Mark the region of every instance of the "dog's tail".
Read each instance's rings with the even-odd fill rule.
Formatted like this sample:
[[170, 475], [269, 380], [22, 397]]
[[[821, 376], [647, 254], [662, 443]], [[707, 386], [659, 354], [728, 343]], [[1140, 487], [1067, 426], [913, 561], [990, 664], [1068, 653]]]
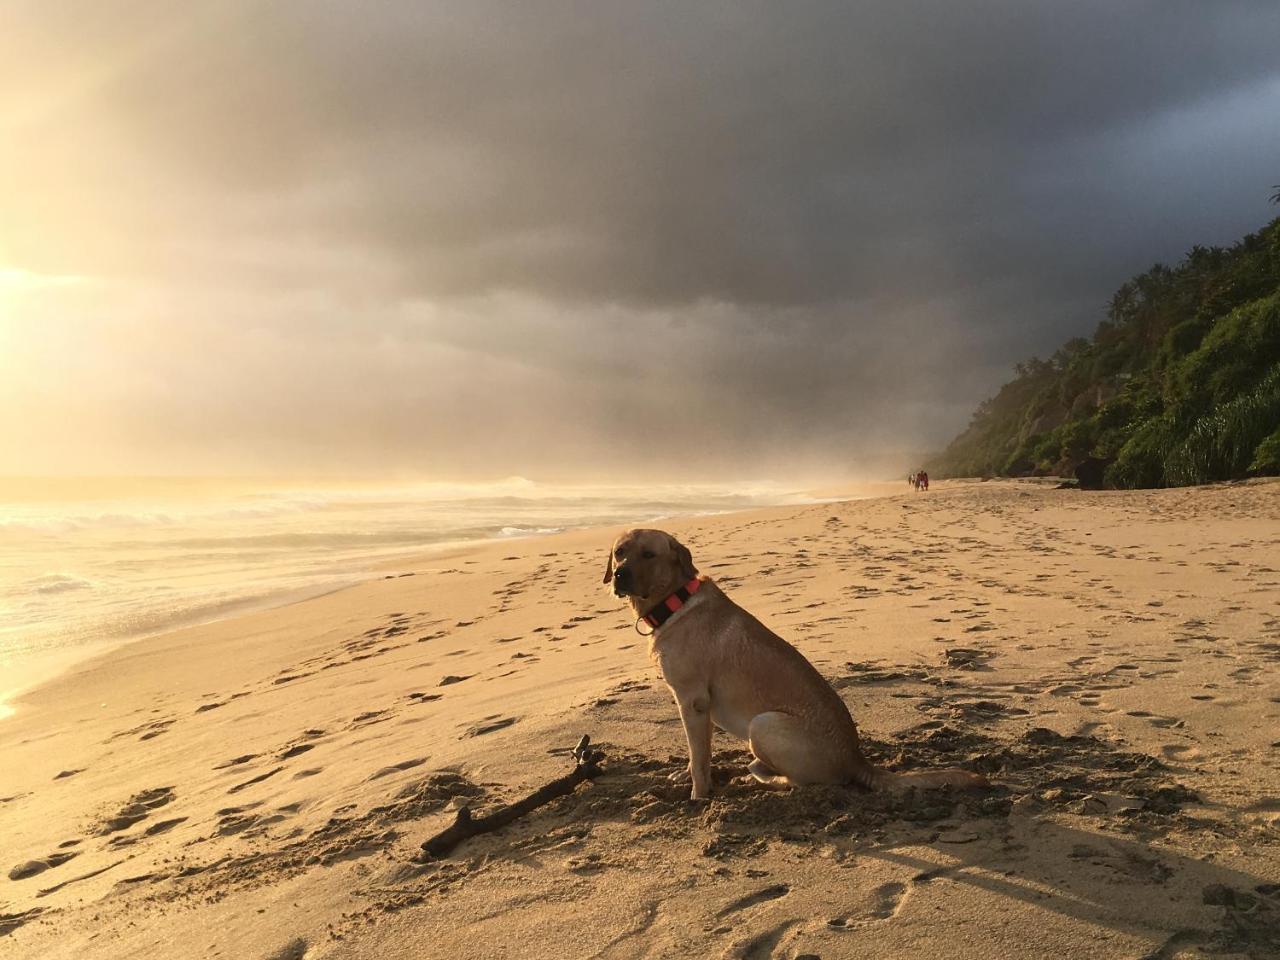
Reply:
[[857, 781], [863, 786], [876, 791], [900, 791], [915, 787], [924, 789], [952, 786], [962, 789], [980, 789], [990, 787], [990, 781], [982, 774], [954, 768], [897, 773], [882, 769], [864, 761], [865, 765], [856, 776]]

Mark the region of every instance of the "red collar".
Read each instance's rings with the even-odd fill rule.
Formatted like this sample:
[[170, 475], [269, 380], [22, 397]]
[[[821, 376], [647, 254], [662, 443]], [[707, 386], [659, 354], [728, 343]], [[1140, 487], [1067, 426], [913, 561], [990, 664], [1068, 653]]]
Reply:
[[693, 594], [697, 593], [704, 580], [698, 576], [689, 581], [643, 615], [640, 619], [651, 626], [655, 630], [668, 620], [673, 614], [684, 606]]

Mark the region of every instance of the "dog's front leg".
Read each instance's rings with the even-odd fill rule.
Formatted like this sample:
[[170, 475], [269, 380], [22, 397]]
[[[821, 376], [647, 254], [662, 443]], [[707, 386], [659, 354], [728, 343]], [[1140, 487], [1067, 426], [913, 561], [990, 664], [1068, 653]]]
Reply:
[[710, 750], [711, 738], [710, 697], [705, 691], [689, 696], [677, 694], [677, 704], [688, 742], [690, 761], [689, 769], [692, 781], [691, 799], [706, 799], [710, 797], [711, 785]]

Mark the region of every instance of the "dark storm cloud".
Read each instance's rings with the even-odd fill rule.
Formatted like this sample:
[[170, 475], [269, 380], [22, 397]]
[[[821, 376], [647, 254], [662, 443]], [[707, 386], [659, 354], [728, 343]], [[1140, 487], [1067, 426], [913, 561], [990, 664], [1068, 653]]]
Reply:
[[[373, 245], [395, 259], [404, 285], [431, 297], [517, 288], [553, 298], [676, 303], [700, 298], [791, 304], [838, 300], [909, 280], [928, 291], [1033, 270], [1039, 258], [1072, 272], [1097, 261], [1097, 243], [1069, 244], [1113, 212], [1115, 180], [1146, 172], [1116, 168], [1127, 134], [1165, 114], [1252, 92], [1275, 108], [1280, 7], [1273, 3], [1017, 3], [610, 4], [588, 3], [360, 5], [310, 2], [244, 9], [225, 27], [183, 38], [112, 91], [145, 144], [222, 186], [269, 193], [316, 193], [291, 211], [297, 230], [339, 244]], [[1175, 177], [1167, 203], [1181, 203], [1202, 185]], [[1267, 185], [1260, 180], [1236, 206], [1256, 209]], [[1177, 156], [1151, 156], [1151, 164], [1178, 166]], [[1240, 162], [1223, 143], [1226, 169]], [[1086, 170], [1062, 170], [1063, 154]]]
[[[1197, 243], [1228, 242], [1265, 219], [1267, 187], [1280, 177], [1280, 4], [1261, 2], [1050, 2], [718, 3], [487, 2], [359, 4], [311, 1], [184, 8], [147, 4], [58, 16], [33, 3], [21, 10], [47, 44], [72, 58], [109, 48], [119, 55], [87, 98], [112, 121], [117, 154], [148, 174], [121, 178], [121, 167], [85, 160], [79, 175], [129, 197], [161, 190], [184, 221], [151, 211], [139, 261], [236, 278], [245, 289], [317, 288], [379, 308], [317, 321], [312, 333], [376, 326], [408, 352], [434, 343], [575, 379], [582, 431], [603, 438], [630, 394], [659, 383], [655, 421], [697, 404], [715, 414], [717, 444], [776, 446], [780, 437], [926, 445], [946, 439], [1013, 361], [1092, 329], [1111, 290], [1130, 273]], [[447, 304], [452, 321], [418, 317], [420, 304]]]

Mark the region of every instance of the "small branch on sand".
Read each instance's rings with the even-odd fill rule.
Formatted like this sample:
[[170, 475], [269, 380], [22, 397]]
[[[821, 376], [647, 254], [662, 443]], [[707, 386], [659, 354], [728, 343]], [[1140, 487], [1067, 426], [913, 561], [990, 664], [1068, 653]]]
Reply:
[[518, 802], [501, 808], [486, 816], [474, 818], [466, 805], [457, 811], [454, 823], [422, 844], [420, 860], [445, 856], [466, 839], [501, 828], [556, 798], [571, 793], [580, 782], [593, 779], [602, 773], [599, 763], [605, 758], [602, 751], [591, 748], [589, 735], [584, 735], [572, 752], [576, 765], [573, 771], [543, 786]]

